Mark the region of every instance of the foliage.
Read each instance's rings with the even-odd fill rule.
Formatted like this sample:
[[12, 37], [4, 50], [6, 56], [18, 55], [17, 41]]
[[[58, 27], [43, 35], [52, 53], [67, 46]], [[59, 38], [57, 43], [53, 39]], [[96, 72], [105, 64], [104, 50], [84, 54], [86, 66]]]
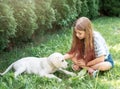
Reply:
[[9, 42], [9, 38], [13, 38], [15, 35], [16, 29], [15, 31], [16, 27], [16, 23], [15, 19], [13, 15], [13, 11], [8, 5], [4, 3], [0, 3], [0, 50], [4, 49], [8, 44]]
[[92, 19], [99, 16], [99, 0], [77, 0], [77, 6], [76, 4], [77, 8], [76, 6], [79, 16], [79, 17], [84, 16], [88, 17]]
[[56, 22], [52, 25], [56, 25], [60, 27], [69, 26], [74, 19], [75, 21], [75, 19], [77, 16], [76, 5], [76, 1], [78, 0], [70, 0], [72, 1], [68, 0], [58, 0], [60, 1], [56, 0], [52, 0], [52, 6], [55, 11]]
[[109, 16], [116, 16], [120, 17], [120, 7], [119, 9], [120, 5], [120, 0], [110, 0], [112, 1], [106, 0], [100, 0], [100, 3], [101, 13]]
[[[82, 2], [83, 3], [79, 3], [81, 7], [80, 10], [81, 8], [81, 12], [78, 13], [80, 13], [79, 16], [88, 16], [89, 11], [88, 7], [89, 8], [87, 4], [88, 1], [86, 0], [81, 0]], [[80, 2], [80, 1], [79, 0], [79, 2]], [[79, 8], [79, 5], [78, 6]]]
[[[54, 8], [55, 12], [56, 21], [55, 24], [58, 25], [63, 26], [67, 26], [68, 24], [68, 20], [67, 22], [68, 15], [70, 11], [70, 9], [67, 3], [67, 0], [58, 0], [60, 1], [56, 0], [52, 0], [52, 7]], [[56, 23], [57, 22], [59, 23]]]
[[27, 7], [29, 6], [26, 6], [32, 4], [28, 2], [27, 3], [23, 0], [24, 1], [12, 0], [10, 2], [10, 6], [13, 8], [14, 12], [14, 17], [16, 20], [17, 24], [16, 33], [16, 37], [18, 42], [21, 41], [25, 41], [31, 38], [32, 35], [37, 28], [37, 22], [36, 24], [37, 17], [31, 6]]
[[77, 0], [67, 0], [67, 4], [69, 5], [70, 10], [68, 14], [69, 14], [67, 19], [68, 19], [69, 24], [70, 23], [73, 23], [74, 20], [75, 22], [76, 18], [77, 16], [78, 18], [77, 7], [76, 9], [77, 4]]
[[39, 27], [38, 31], [43, 34], [46, 30], [52, 29], [52, 23], [56, 20], [55, 16], [55, 12], [53, 8], [51, 6], [52, 0], [34, 0], [35, 4], [35, 9], [36, 7], [35, 12], [37, 16], [38, 17], [37, 22], [39, 26]]
[[90, 18], [94, 18], [98, 16], [99, 16], [99, 11], [98, 13], [99, 9], [99, 0], [88, 0], [88, 4], [87, 2], [89, 9], [89, 13], [88, 17]]

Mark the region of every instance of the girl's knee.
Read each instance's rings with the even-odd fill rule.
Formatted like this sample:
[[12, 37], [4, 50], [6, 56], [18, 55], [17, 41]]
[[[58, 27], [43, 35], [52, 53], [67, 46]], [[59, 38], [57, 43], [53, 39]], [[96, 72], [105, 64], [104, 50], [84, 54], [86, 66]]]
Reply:
[[112, 68], [112, 64], [108, 62], [104, 62], [97, 64], [91, 67], [93, 68], [93, 69], [102, 71], [106, 71]]
[[101, 66], [97, 69], [101, 71], [106, 71], [111, 69], [112, 67], [112, 65], [107, 65], [105, 66]]

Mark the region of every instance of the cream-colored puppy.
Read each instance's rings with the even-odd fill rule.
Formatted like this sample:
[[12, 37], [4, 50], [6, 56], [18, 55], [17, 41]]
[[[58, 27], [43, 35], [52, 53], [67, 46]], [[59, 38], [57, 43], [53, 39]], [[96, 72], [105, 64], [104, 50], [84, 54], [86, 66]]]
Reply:
[[5, 71], [6, 72], [0, 73], [0, 75], [4, 75], [5, 74], [12, 68], [14, 68], [15, 71], [14, 76], [15, 78], [20, 74], [24, 72], [28, 73], [29, 74], [34, 73], [32, 74], [36, 74], [42, 77], [42, 76], [50, 78], [55, 78], [59, 80], [60, 82], [61, 80], [61, 79], [55, 76], [53, 73], [58, 70], [62, 71], [66, 74], [68, 75], [75, 76], [76, 74], [72, 72], [66, 71], [68, 70], [64, 70], [61, 68], [67, 68], [67, 63], [64, 58], [64, 56], [60, 53], [54, 53], [52, 54], [48, 57], [44, 58], [30, 57], [26, 57], [19, 60], [18, 60], [10, 65]]

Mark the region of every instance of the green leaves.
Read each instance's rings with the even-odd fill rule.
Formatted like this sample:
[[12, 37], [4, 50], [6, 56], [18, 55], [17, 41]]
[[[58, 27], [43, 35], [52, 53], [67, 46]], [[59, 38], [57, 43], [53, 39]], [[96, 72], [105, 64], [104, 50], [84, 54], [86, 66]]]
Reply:
[[0, 9], [1, 7], [0, 12], [0, 51], [5, 48], [8, 44], [9, 43], [9, 39], [11, 36], [11, 38], [15, 36], [15, 35], [16, 29], [15, 31], [16, 27], [16, 24], [17, 26], [15, 19], [13, 15], [13, 11], [12, 10], [8, 5], [4, 3], [0, 3]]
[[80, 70], [80, 72], [78, 74], [79, 78], [80, 77], [86, 76], [84, 75], [88, 72], [87, 71], [86, 69], [84, 69]]

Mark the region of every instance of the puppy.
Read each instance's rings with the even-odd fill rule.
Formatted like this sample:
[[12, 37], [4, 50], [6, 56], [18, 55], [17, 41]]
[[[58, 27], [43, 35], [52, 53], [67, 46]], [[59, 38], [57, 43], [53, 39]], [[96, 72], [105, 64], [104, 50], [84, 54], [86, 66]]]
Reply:
[[75, 76], [76, 74], [72, 72], [66, 71], [68, 70], [64, 70], [61, 68], [67, 68], [67, 63], [64, 58], [64, 56], [60, 53], [54, 53], [52, 54], [48, 57], [42, 58], [32, 57], [28, 57], [22, 58], [19, 60], [18, 60], [10, 65], [5, 71], [6, 72], [0, 73], [0, 75], [4, 75], [5, 74], [12, 68], [15, 70], [14, 75], [15, 78], [17, 78], [17, 76], [24, 72], [25, 72], [29, 74], [36, 74], [42, 77], [55, 78], [59, 80], [57, 81], [63, 81], [52, 73], [57, 72], [55, 71], [59, 70], [63, 72], [68, 75]]

